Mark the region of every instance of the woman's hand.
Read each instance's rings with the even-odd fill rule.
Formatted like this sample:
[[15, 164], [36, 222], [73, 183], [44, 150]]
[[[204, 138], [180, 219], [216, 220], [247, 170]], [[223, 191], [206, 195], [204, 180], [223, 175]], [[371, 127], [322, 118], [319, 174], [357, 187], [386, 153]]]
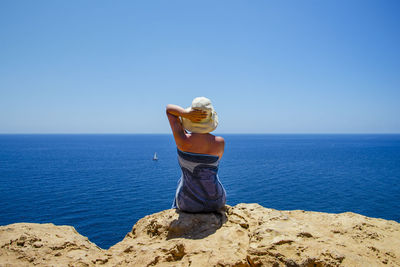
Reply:
[[177, 117], [182, 117], [188, 119], [193, 122], [199, 122], [206, 118], [209, 115], [207, 111], [193, 109], [189, 111], [187, 111], [181, 107], [176, 105], [168, 104], [166, 108], [167, 113]]
[[193, 122], [199, 122], [206, 118], [207, 118], [208, 114], [207, 111], [201, 110], [196, 110], [194, 109], [190, 111], [186, 111], [181, 114], [181, 116], [187, 119], [188, 119]]
[[208, 114], [208, 112], [207, 111], [199, 110], [194, 109], [190, 111], [187, 111], [181, 107], [176, 105], [168, 104], [166, 108], [166, 112], [177, 117], [182, 117], [190, 120], [193, 122], [199, 122], [204, 119], [207, 118]]

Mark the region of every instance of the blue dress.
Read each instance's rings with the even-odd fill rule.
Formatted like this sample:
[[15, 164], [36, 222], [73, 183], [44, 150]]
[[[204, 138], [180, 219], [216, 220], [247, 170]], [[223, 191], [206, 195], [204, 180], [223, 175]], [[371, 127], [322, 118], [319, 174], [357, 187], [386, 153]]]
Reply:
[[225, 206], [226, 198], [226, 193], [218, 177], [219, 156], [186, 152], [177, 149], [178, 155], [178, 160], [182, 171], [182, 175], [179, 181], [172, 209], [173, 207], [183, 211], [190, 212], [208, 212], [219, 211]]

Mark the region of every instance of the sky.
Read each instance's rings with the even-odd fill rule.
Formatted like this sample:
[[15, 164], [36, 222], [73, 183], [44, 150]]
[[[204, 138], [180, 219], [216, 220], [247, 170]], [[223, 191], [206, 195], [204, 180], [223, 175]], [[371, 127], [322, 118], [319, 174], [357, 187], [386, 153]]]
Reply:
[[194, 97], [203, 96], [210, 98], [219, 116], [218, 133], [400, 133], [400, 16], [400, 0], [383, 0], [269, 1], [265, 0], [231, 1], [152, 1], [26, 1], [2, 0], [0, 4], [0, 133], [170, 133], [170, 128], [165, 113], [165, 106], [170, 103], [188, 107]]

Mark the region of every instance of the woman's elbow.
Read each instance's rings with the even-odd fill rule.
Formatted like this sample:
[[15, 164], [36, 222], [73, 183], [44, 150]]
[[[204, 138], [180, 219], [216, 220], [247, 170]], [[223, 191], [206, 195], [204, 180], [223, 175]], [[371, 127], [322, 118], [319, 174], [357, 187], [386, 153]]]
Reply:
[[166, 114], [168, 114], [171, 109], [171, 104], [167, 104], [166, 107], [165, 112], [166, 110]]

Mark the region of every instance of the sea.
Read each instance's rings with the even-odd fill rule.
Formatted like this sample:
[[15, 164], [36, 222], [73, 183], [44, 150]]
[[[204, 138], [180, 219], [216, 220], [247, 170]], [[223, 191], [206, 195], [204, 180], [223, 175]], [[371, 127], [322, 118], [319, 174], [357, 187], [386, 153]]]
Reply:
[[[19, 222], [50, 223], [57, 225], [70, 225], [100, 247], [106, 249], [122, 240], [139, 219], [147, 215], [171, 208], [178, 180], [181, 174], [177, 159], [176, 148], [172, 135], [166, 134], [151, 135], [105, 134], [1, 134], [0, 139], [0, 226]], [[257, 203], [265, 207], [281, 210], [302, 210], [335, 213], [353, 212], [368, 216], [400, 222], [400, 135], [380, 134], [334, 134], [228, 134], [222, 135], [226, 141], [225, 152], [220, 162], [219, 177], [227, 193], [227, 204], [232, 206], [241, 203]], [[157, 162], [152, 159], [156, 151], [158, 158]]]

